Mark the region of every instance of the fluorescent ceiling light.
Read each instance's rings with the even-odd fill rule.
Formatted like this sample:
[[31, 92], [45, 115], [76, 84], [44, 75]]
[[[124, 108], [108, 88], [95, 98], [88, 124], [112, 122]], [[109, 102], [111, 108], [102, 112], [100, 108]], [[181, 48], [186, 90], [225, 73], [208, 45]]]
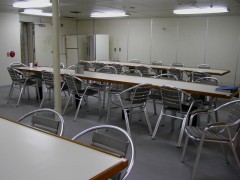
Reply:
[[91, 17], [97, 18], [101, 18], [114, 17], [123, 17], [130, 16], [128, 15], [124, 12], [102, 12], [104, 13], [98, 12], [93, 12], [92, 14], [91, 12]]
[[49, 0], [30, 0], [28, 1], [19, 1], [14, 3], [13, 6], [13, 7], [20, 8], [35, 8], [48, 7], [52, 6], [52, 2], [51, 4]]
[[203, 9], [199, 8], [184, 9], [174, 10], [173, 13], [176, 14], [201, 14], [216, 13], [224, 13], [229, 12], [227, 8], [225, 7], [210, 7], [206, 8], [201, 8]]
[[52, 16], [52, 13], [48, 13], [41, 11], [43, 10], [37, 9], [26, 9], [22, 12], [20, 13], [25, 14], [31, 15], [46, 16]]

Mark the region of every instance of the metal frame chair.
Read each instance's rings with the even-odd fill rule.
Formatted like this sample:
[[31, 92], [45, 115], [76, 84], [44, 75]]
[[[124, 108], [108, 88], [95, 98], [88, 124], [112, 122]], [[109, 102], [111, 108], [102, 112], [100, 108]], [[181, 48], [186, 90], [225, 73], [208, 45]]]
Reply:
[[[97, 91], [90, 86], [92, 85], [87, 84], [79, 78], [75, 76], [68, 74], [64, 74], [64, 78], [66, 83], [67, 84], [70, 96], [69, 97], [63, 111], [63, 115], [64, 115], [71, 99], [72, 98], [74, 97], [80, 103], [78, 103], [76, 112], [74, 117], [74, 121], [76, 121], [77, 117], [78, 114], [83, 101], [84, 99], [88, 110], [88, 102], [87, 98], [90, 96], [99, 98], [98, 99], [99, 105], [99, 115], [100, 117], [101, 109], [100, 94], [99, 90]], [[97, 94], [99, 95], [97, 96], [93, 96]]]
[[157, 75], [156, 74], [156, 73], [152, 68], [143, 66], [136, 66], [135, 69], [141, 72], [142, 76], [149, 77]]
[[[107, 91], [109, 91], [111, 88], [112, 84], [108, 83], [96, 82], [98, 83], [94, 82], [96, 83], [92, 84], [93, 87], [98, 88], [98, 89], [103, 91], [103, 102], [102, 107], [105, 108], [106, 95]], [[95, 71], [102, 73], [115, 74], [117, 74], [117, 69], [113, 66], [106, 65], [102, 67], [101, 67]]]
[[124, 75], [138, 76], [143, 76], [141, 72], [139, 70], [135, 69], [130, 69], [125, 71], [121, 74]]
[[[144, 112], [147, 124], [149, 129], [150, 135], [152, 135], [152, 129], [150, 121], [148, 116], [146, 107], [146, 103], [151, 91], [151, 84], [140, 84], [129, 88], [119, 93], [111, 92], [109, 92], [108, 99], [108, 103], [107, 108], [108, 106], [107, 117], [107, 123], [109, 123], [111, 111], [112, 108], [120, 108], [123, 110], [128, 134], [131, 135], [129, 121], [130, 118], [131, 120], [131, 115], [129, 118], [128, 115], [133, 113], [133, 109], [138, 108], [142, 111]], [[130, 100], [128, 101], [124, 101], [123, 97], [125, 96], [123, 95], [130, 93]]]
[[183, 71], [179, 69], [175, 68], [170, 68], [167, 70], [167, 74], [171, 74], [175, 75], [178, 79], [179, 80], [183, 80]]
[[[43, 104], [47, 94], [49, 94], [49, 100], [52, 92], [53, 94], [54, 92], [54, 76], [52, 72], [44, 71], [42, 71], [42, 78], [44, 81], [46, 88], [45, 94], [44, 95], [40, 104], [40, 108], [42, 108]], [[68, 87], [66, 86], [65, 82], [61, 82], [61, 89], [62, 93], [64, 90], [64, 92], [68, 91]]]
[[206, 69], [210, 69], [210, 65], [206, 64], [200, 64], [196, 66], [199, 68]]
[[17, 104], [16, 106], [18, 107], [23, 93], [25, 92], [25, 88], [27, 87], [28, 95], [29, 100], [30, 98], [28, 86], [32, 86], [36, 87], [37, 95], [39, 97], [40, 97], [38, 85], [38, 83], [35, 79], [34, 81], [30, 76], [27, 76], [20, 71], [14, 68], [10, 67], [7, 68], [7, 69], [9, 73], [12, 80], [12, 82], [8, 97], [8, 101], [7, 102], [8, 104], [12, 96], [14, 89], [18, 87], [20, 89], [20, 93], [18, 99]]
[[177, 67], [184, 67], [184, 64], [181, 62], [174, 62], [170, 64], [170, 66]]
[[[30, 122], [31, 122], [31, 126], [57, 135], [62, 136], [63, 132], [64, 124], [64, 120], [62, 116], [57, 112], [54, 110], [46, 108], [42, 108], [44, 109], [37, 109], [30, 112], [24, 115], [17, 120], [19, 122], [26, 120], [30, 115], [32, 118]], [[50, 118], [49, 118], [52, 113], [54, 115], [52, 119]], [[41, 114], [41, 116], [38, 115]]]
[[115, 68], [117, 72], [117, 74], [121, 74], [127, 70], [128, 69], [124, 66], [119, 64], [111, 64], [110, 66], [116, 67]]
[[10, 65], [10, 67], [14, 68], [17, 67], [27, 67], [27, 65], [20, 62], [12, 62]]
[[[177, 147], [180, 147], [186, 124], [187, 124], [188, 118], [193, 107], [196, 102], [195, 102], [189, 94], [179, 89], [172, 86], [167, 85], [165, 86], [160, 87], [160, 91], [162, 99], [162, 107], [161, 112], [158, 119], [153, 132], [152, 139], [156, 138], [155, 137], [160, 124], [163, 119], [164, 116], [169, 117], [171, 117], [172, 123], [171, 129], [173, 130], [174, 128], [174, 119], [178, 119], [182, 121], [181, 126], [181, 128], [177, 144]], [[190, 104], [183, 104], [182, 101], [182, 97], [188, 97], [189, 102], [188, 103]], [[166, 113], [166, 111], [171, 111], [172, 113], [171, 115]], [[177, 116], [177, 112], [181, 114], [181, 117]]]
[[76, 69], [76, 65], [71, 65], [66, 68], [68, 69], [75, 70]]
[[162, 66], [163, 64], [163, 62], [159, 60], [155, 60], [157, 61], [153, 61], [152, 64], [153, 65], [158, 65]]
[[140, 63], [142, 62], [138, 59], [132, 59], [128, 61], [131, 63]]
[[89, 61], [85, 61], [81, 60], [78, 62], [78, 65], [83, 65], [84, 69], [84, 71], [95, 71], [95, 67], [94, 64]]
[[[149, 99], [153, 101], [154, 114], [156, 115], [157, 113], [156, 106], [156, 102], [161, 102], [162, 100], [162, 99], [159, 89], [152, 89], [150, 96], [149, 94]], [[164, 73], [166, 74], [162, 74], [155, 76], [152, 77], [154, 78], [158, 78], [167, 79], [178, 80], [177, 76], [176, 76], [172, 74]]]
[[[116, 126], [108, 125], [98, 125], [100, 126], [95, 126], [87, 129], [74, 136], [74, 137], [71, 139], [75, 141], [83, 136], [85, 136], [91, 132], [94, 132], [92, 138], [92, 144], [93, 146], [103, 150], [103, 151], [107, 151], [111, 153], [116, 153], [120, 152], [120, 156], [126, 157], [129, 148], [128, 147], [130, 144], [131, 153], [129, 157], [129, 164], [127, 170], [123, 173], [119, 174], [118, 179], [125, 180], [130, 173], [134, 164], [135, 156], [135, 147], [131, 138], [125, 130]], [[102, 132], [100, 133], [101, 130], [107, 130], [107, 132], [111, 131], [112, 130], [118, 132], [118, 136], [114, 137], [108, 133], [104, 133]], [[125, 137], [123, 141], [123, 139], [119, 137], [119, 133], [121, 133], [121, 135]]]
[[[235, 148], [236, 148], [237, 138], [239, 137], [240, 131], [240, 100], [233, 100], [235, 101], [228, 102], [212, 110], [199, 112], [196, 113], [191, 116], [191, 119], [195, 116], [206, 115], [208, 115], [222, 110], [226, 108], [231, 109], [228, 111], [230, 111], [227, 118], [218, 122], [212, 122], [207, 124], [205, 128], [203, 127], [199, 127], [191, 126], [191, 120], [190, 121], [190, 125], [186, 127], [185, 131], [186, 137], [186, 138], [181, 158], [182, 163], [183, 162], [186, 151], [187, 145], [190, 137], [193, 141], [198, 141], [199, 143], [195, 162], [192, 174], [192, 179], [195, 179], [196, 174], [198, 166], [203, 145], [204, 142], [210, 142], [223, 144], [227, 144], [230, 146], [231, 150], [239, 168], [240, 168], [240, 161]], [[226, 162], [228, 162], [228, 157], [227, 159], [226, 151], [224, 151], [225, 153]]]
[[201, 78], [210, 77], [211, 77], [210, 74], [202, 72], [192, 71], [194, 72], [192, 72], [189, 74], [187, 75], [189, 75], [186, 81], [194, 82]]
[[96, 62], [92, 65], [94, 65], [94, 71], [96, 71], [96, 72], [101, 68], [105, 66], [107, 66], [103, 63], [100, 62]]
[[[205, 109], [211, 109], [216, 108], [217, 104], [217, 99], [216, 97], [197, 95], [192, 95], [192, 96], [196, 101], [197, 99], [201, 101], [200, 106], [200, 108]], [[195, 83], [199, 83], [213, 85], [217, 86], [222, 84], [221, 83], [217, 78], [213, 77], [202, 77], [204, 78], [200, 78], [195, 81]], [[215, 114], [216, 119], [218, 119], [218, 114], [216, 111]], [[208, 118], [208, 122], [210, 119], [210, 115]]]

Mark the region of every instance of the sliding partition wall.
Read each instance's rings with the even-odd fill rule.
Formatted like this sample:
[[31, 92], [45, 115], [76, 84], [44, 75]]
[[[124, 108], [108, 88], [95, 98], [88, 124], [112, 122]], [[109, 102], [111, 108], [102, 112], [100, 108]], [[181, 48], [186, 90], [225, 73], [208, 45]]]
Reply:
[[238, 71], [240, 71], [239, 55], [240, 49], [239, 45], [240, 41], [240, 16], [207, 16], [201, 17], [164, 18], [128, 19], [129, 18], [102, 20], [90, 20], [78, 21], [77, 25], [79, 34], [109, 34], [110, 38], [110, 45], [109, 49], [110, 53], [110, 59], [117, 58], [121, 61], [126, 62], [132, 59], [140, 59], [142, 63], [149, 64], [154, 61], [159, 60], [163, 61], [164, 64], [168, 65], [172, 62], [182, 62], [187, 66], [195, 67], [199, 64], [205, 63], [209, 64], [212, 68], [221, 69], [227, 69], [232, 72], [227, 75], [219, 78], [223, 84], [229, 85], [238, 84], [240, 83], [240, 77]]

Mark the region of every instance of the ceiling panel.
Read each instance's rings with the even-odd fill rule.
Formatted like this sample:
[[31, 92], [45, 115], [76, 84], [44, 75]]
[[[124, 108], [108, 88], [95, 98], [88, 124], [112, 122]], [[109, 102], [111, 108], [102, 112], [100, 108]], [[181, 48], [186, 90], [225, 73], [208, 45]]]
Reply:
[[[177, 8], [188, 7], [199, 7], [199, 8], [208, 6], [212, 5], [215, 6], [224, 5], [229, 7], [230, 11], [229, 15], [240, 15], [240, 0], [60, 0], [60, 13], [62, 17], [74, 17], [80, 19], [89, 19], [91, 12], [95, 11], [99, 12], [106, 11], [111, 11], [124, 10], [130, 14], [129, 18], [139, 18], [152, 17], [150, 18], [159, 17], [174, 17], [177, 15], [173, 15], [172, 10]], [[0, 11], [14, 12], [18, 12], [18, 9], [12, 7], [12, 4], [17, 0], [1, 0], [0, 5]], [[45, 8], [42, 10], [46, 11], [51, 12], [51, 7], [49, 8]]]

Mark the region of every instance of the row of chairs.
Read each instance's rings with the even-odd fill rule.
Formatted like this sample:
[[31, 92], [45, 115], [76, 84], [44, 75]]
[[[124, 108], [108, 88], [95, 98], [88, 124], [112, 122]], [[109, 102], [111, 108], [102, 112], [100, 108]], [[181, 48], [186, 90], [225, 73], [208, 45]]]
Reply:
[[[170, 64], [170, 66], [177, 67], [183, 67], [185, 66], [184, 63], [180, 62], [174, 62]], [[197, 65], [197, 68], [210, 69], [210, 65], [206, 64], [201, 64]], [[150, 64], [155, 65], [164, 65], [164, 63], [162, 61], [158, 60], [154, 61]], [[128, 61], [131, 63], [136, 63], [140, 64], [142, 62], [138, 59], [132, 59]]]
[[[121, 128], [116, 126], [108, 125], [101, 125], [97, 126], [94, 126], [82, 131], [74, 136], [71, 141], [79, 141], [82, 143], [88, 144], [96, 148], [101, 149], [101, 151], [113, 153], [128, 159], [129, 163], [128, 168], [113, 177], [115, 179], [126, 179], [130, 172], [134, 164], [135, 154], [135, 147], [131, 138], [127, 132]], [[30, 112], [20, 117], [17, 121], [21, 123], [27, 124], [40, 130], [60, 136], [63, 136], [64, 124], [64, 118], [59, 113], [54, 110], [46, 108], [41, 109], [37, 109]]]
[[[185, 114], [183, 118], [176, 116], [170, 115], [170, 117], [177, 118], [182, 120], [182, 127], [180, 133], [178, 142], [178, 146], [180, 146], [184, 131], [186, 135], [192, 139], [201, 141], [199, 148], [201, 148], [204, 141], [208, 141], [207, 137], [209, 137], [211, 142], [220, 142], [229, 143], [233, 151], [235, 147], [236, 139], [239, 133], [239, 122], [238, 120], [240, 116], [239, 111], [239, 100], [230, 103], [222, 106], [234, 105], [227, 120], [234, 120], [234, 122], [228, 123], [221, 123], [224, 121], [217, 121], [218, 117], [216, 116], [217, 123], [210, 124], [210, 126], [204, 129], [204, 131], [193, 126], [187, 126], [188, 120], [193, 108], [196, 103], [192, 98], [192, 96], [180, 90], [173, 87], [168, 86], [160, 88], [160, 91], [162, 103], [162, 110], [159, 117], [152, 135], [151, 125], [148, 118], [146, 110], [146, 101], [151, 91], [151, 85], [147, 84], [141, 84], [121, 92], [115, 92], [108, 88], [109, 95], [108, 102], [108, 117], [110, 116], [110, 112], [113, 106], [120, 107], [123, 109], [128, 134], [132, 134], [130, 132], [129, 120], [134, 108], [140, 108], [140, 110], [144, 111], [150, 133], [153, 139], [154, 138], [159, 127], [159, 125], [163, 118], [163, 116], [169, 116], [165, 111], [171, 111], [175, 113]], [[129, 103], [124, 104], [122, 97], [125, 92], [130, 92], [131, 96], [130, 101], [125, 101]], [[199, 160], [201, 150], [199, 150], [193, 173], [193, 178], [195, 177], [197, 165]], [[220, 131], [212, 131], [215, 127], [215, 125], [220, 127]], [[185, 106], [183, 103], [183, 98], [187, 99], [188, 105]], [[209, 112], [216, 112], [222, 108], [217, 108]], [[184, 153], [187, 146], [187, 139], [184, 148]], [[220, 135], [216, 137], [216, 133], [220, 133]], [[236, 152], [233, 152], [236, 160]], [[192, 119], [197, 115], [193, 114]], [[169, 100], [172, 98], [173, 99], [170, 103]], [[214, 136], [210, 136], [212, 132]], [[233, 128], [236, 131], [232, 131]], [[225, 140], [221, 140], [222, 137]], [[182, 158], [183, 161], [184, 154]], [[109, 124], [109, 118], [108, 119]]]

